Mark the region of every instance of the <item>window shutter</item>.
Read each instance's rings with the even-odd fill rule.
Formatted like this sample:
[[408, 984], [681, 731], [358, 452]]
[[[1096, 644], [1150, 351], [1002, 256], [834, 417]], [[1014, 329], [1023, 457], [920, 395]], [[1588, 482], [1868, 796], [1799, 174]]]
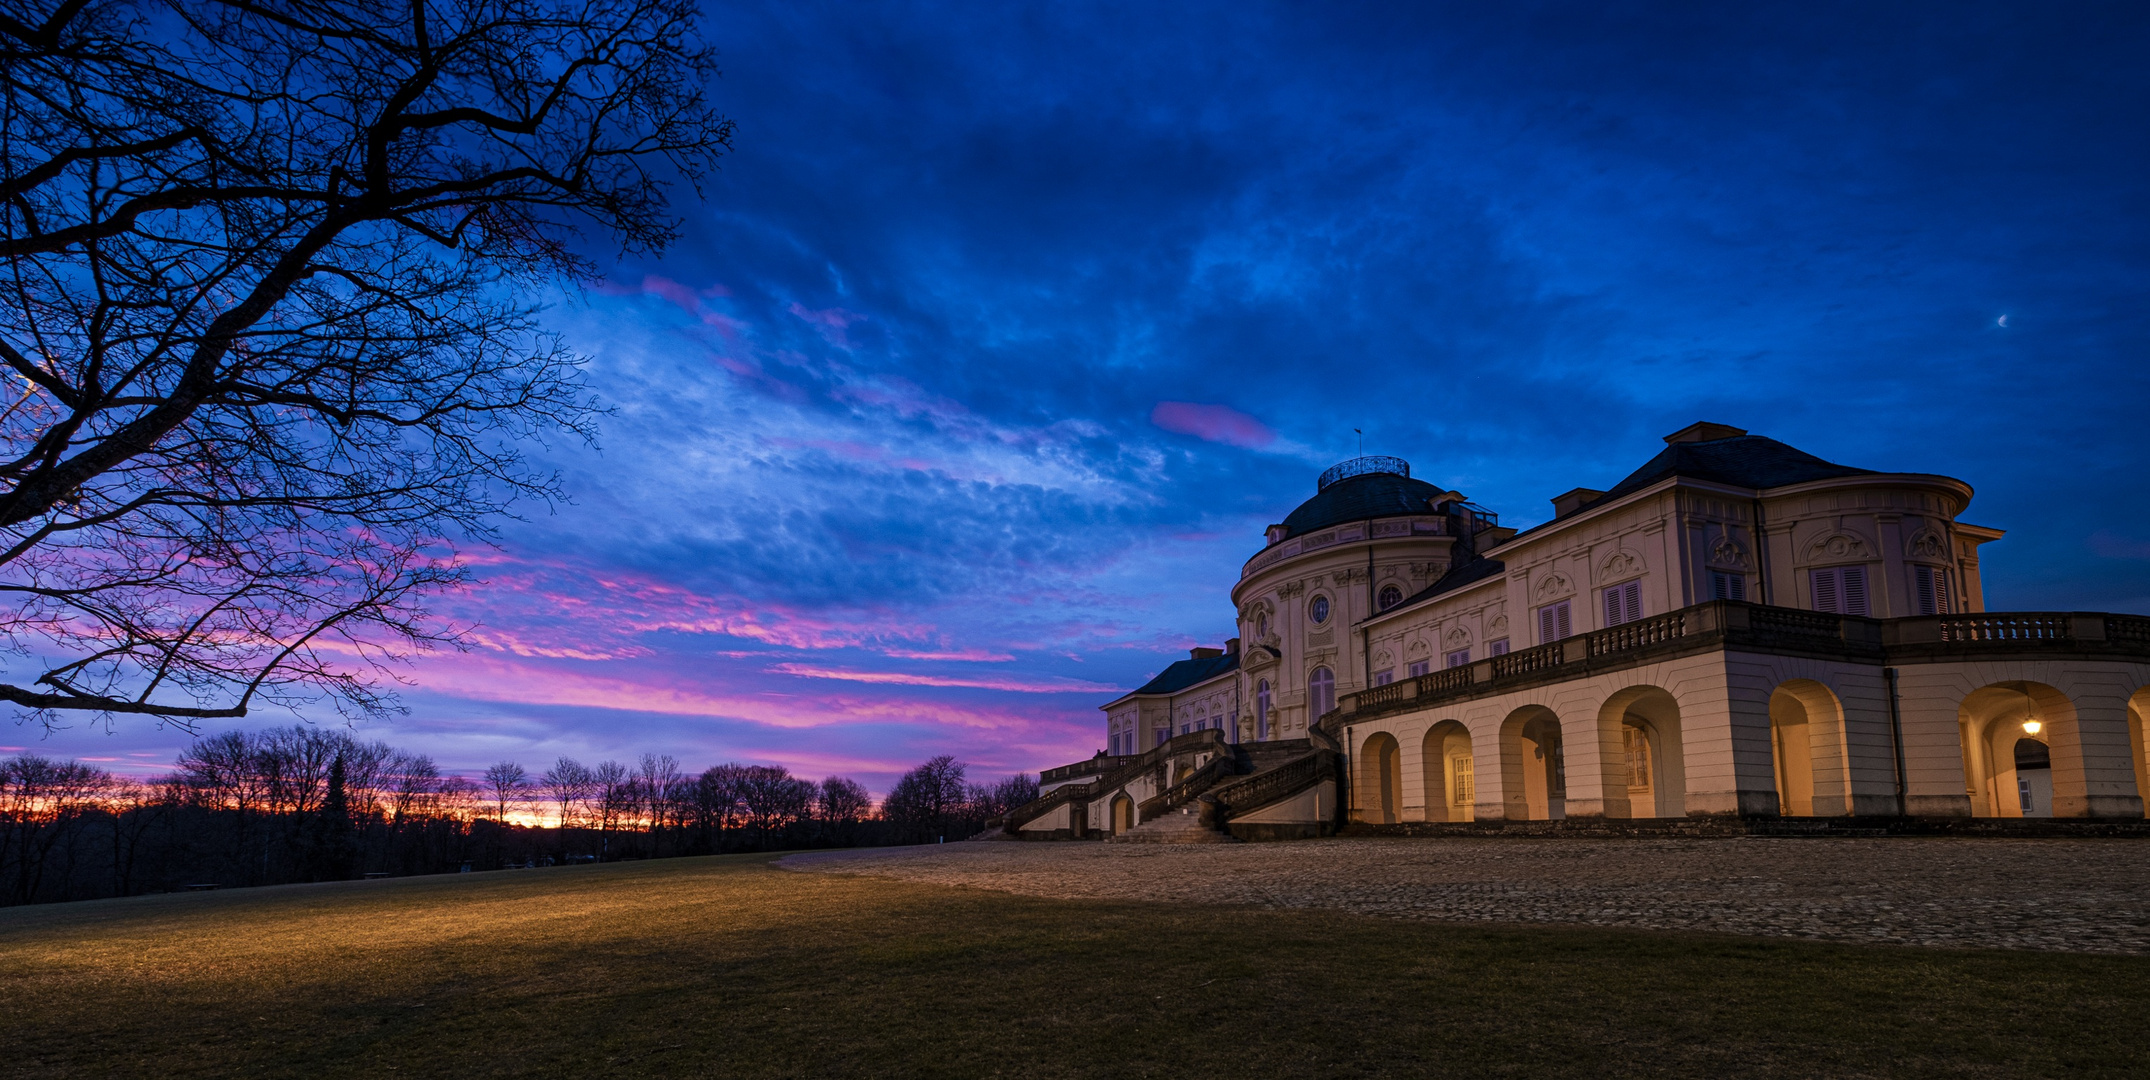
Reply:
[[1818, 569], [1811, 572], [1814, 606], [1815, 610], [1824, 612], [1841, 613], [1838, 595], [1837, 569]]
[[1948, 570], [1936, 568], [1933, 573], [1936, 614], [1945, 614], [1951, 611], [1951, 599], [1950, 595]]
[[1864, 617], [1869, 614], [1865, 566], [1849, 566], [1840, 568], [1842, 587], [1843, 613]]
[[1604, 625], [1609, 627], [1620, 624], [1623, 620], [1619, 588], [1615, 587], [1604, 591], [1602, 595], [1605, 614]]
[[1916, 597], [1918, 612], [1924, 615], [1935, 614], [1934, 572], [1930, 566], [1914, 566], [1914, 572]]
[[1745, 579], [1744, 574], [1733, 574], [1728, 576], [1730, 599], [1743, 602], [1745, 598], [1745, 591], [1744, 587]]
[[1641, 619], [1641, 606], [1639, 593], [1640, 583], [1639, 579], [1627, 583], [1621, 587], [1621, 595], [1625, 610], [1624, 621], [1632, 622]]
[[1556, 605], [1556, 617], [1558, 633], [1557, 637], [1563, 639], [1572, 634], [1571, 610], [1569, 601], [1563, 600]]
[[1539, 609], [1539, 639], [1541, 644], [1552, 642], [1558, 638], [1555, 628], [1555, 606], [1548, 605]]

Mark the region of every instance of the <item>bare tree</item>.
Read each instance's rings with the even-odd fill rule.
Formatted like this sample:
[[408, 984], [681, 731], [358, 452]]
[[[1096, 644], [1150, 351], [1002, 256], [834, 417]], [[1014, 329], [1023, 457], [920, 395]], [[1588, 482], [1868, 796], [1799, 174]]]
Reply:
[[0, 12], [0, 362], [20, 383], [0, 398], [0, 640], [29, 670], [0, 684], [0, 698], [54, 723], [62, 710], [155, 715], [179, 726], [323, 696], [357, 714], [394, 711], [394, 660], [461, 634], [426, 615], [424, 596], [466, 582], [452, 544], [486, 540], [514, 500], [557, 497], [557, 479], [527, 462], [524, 447], [552, 432], [589, 437], [595, 413], [578, 375], [581, 358], [539, 328], [533, 296], [596, 274], [584, 251], [659, 250], [675, 237], [667, 186], [701, 183], [733, 130], [703, 99], [712, 54], [696, 37], [696, 0], [20, 0]]
[[495, 805], [496, 819], [505, 822], [511, 805], [520, 805], [530, 786], [528, 775], [521, 765], [511, 762], [500, 762], [488, 768], [484, 774], [485, 786]]
[[599, 832], [599, 853], [601, 858], [610, 854], [610, 837], [634, 811], [637, 798], [634, 776], [626, 766], [616, 761], [606, 760], [590, 771], [591, 798], [596, 809]]
[[541, 783], [547, 795], [558, 807], [558, 827], [564, 830], [572, 819], [573, 810], [587, 799], [591, 791], [592, 777], [589, 769], [574, 759], [562, 756], [543, 777]]

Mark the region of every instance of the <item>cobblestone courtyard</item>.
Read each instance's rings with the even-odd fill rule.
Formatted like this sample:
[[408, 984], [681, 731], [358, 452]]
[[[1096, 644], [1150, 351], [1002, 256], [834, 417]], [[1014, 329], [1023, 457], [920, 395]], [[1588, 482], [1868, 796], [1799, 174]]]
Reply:
[[1183, 903], [1326, 909], [1416, 919], [1600, 925], [1899, 944], [2150, 954], [2150, 844], [2136, 841], [1890, 838], [1884, 839], [1471, 839], [1340, 839], [1289, 843], [1186, 846], [1083, 843], [977, 843], [813, 853], [783, 859], [788, 869], [858, 874], [1059, 898], [1112, 898]]

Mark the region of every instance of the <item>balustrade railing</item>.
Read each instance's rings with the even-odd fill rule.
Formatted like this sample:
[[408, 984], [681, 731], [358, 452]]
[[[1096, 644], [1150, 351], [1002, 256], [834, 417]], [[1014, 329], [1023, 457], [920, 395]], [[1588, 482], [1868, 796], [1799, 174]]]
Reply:
[[1491, 658], [1493, 676], [1497, 680], [1557, 667], [1564, 662], [1564, 646], [1560, 641], [1533, 648], [1522, 650]]
[[1626, 623], [1587, 635], [1587, 655], [1593, 657], [1631, 650], [1675, 639], [1685, 635], [1685, 615], [1682, 611], [1667, 614]]
[[2068, 615], [2051, 613], [2012, 613], [2004, 614], [1962, 616], [1945, 618], [1939, 622], [1941, 640], [1951, 642], [1994, 642], [2065, 641], [2073, 638], [2072, 621]]
[[1421, 675], [1415, 678], [1417, 696], [1422, 697], [1467, 688], [1473, 684], [1472, 670], [1469, 664]]
[[1408, 682], [1393, 683], [1377, 686], [1358, 692], [1357, 698], [1362, 707], [1383, 706], [1395, 703], [1406, 699], [1408, 691], [1414, 689], [1413, 684]]
[[1825, 640], [1840, 640], [1843, 636], [1841, 617], [1834, 614], [1764, 606], [1754, 606], [1747, 611], [1750, 632], [1764, 635]]
[[2124, 615], [2109, 615], [2106, 619], [2106, 635], [2108, 641], [2140, 645], [2150, 645], [2150, 618]]

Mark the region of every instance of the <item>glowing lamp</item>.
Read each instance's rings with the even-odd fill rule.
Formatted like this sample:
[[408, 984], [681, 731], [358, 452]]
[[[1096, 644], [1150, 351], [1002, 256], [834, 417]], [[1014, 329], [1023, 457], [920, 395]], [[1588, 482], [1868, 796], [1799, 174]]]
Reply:
[[2035, 735], [2039, 733], [2042, 728], [2042, 722], [2034, 718], [2023, 720], [2022, 726], [2024, 733], [2031, 735]]

